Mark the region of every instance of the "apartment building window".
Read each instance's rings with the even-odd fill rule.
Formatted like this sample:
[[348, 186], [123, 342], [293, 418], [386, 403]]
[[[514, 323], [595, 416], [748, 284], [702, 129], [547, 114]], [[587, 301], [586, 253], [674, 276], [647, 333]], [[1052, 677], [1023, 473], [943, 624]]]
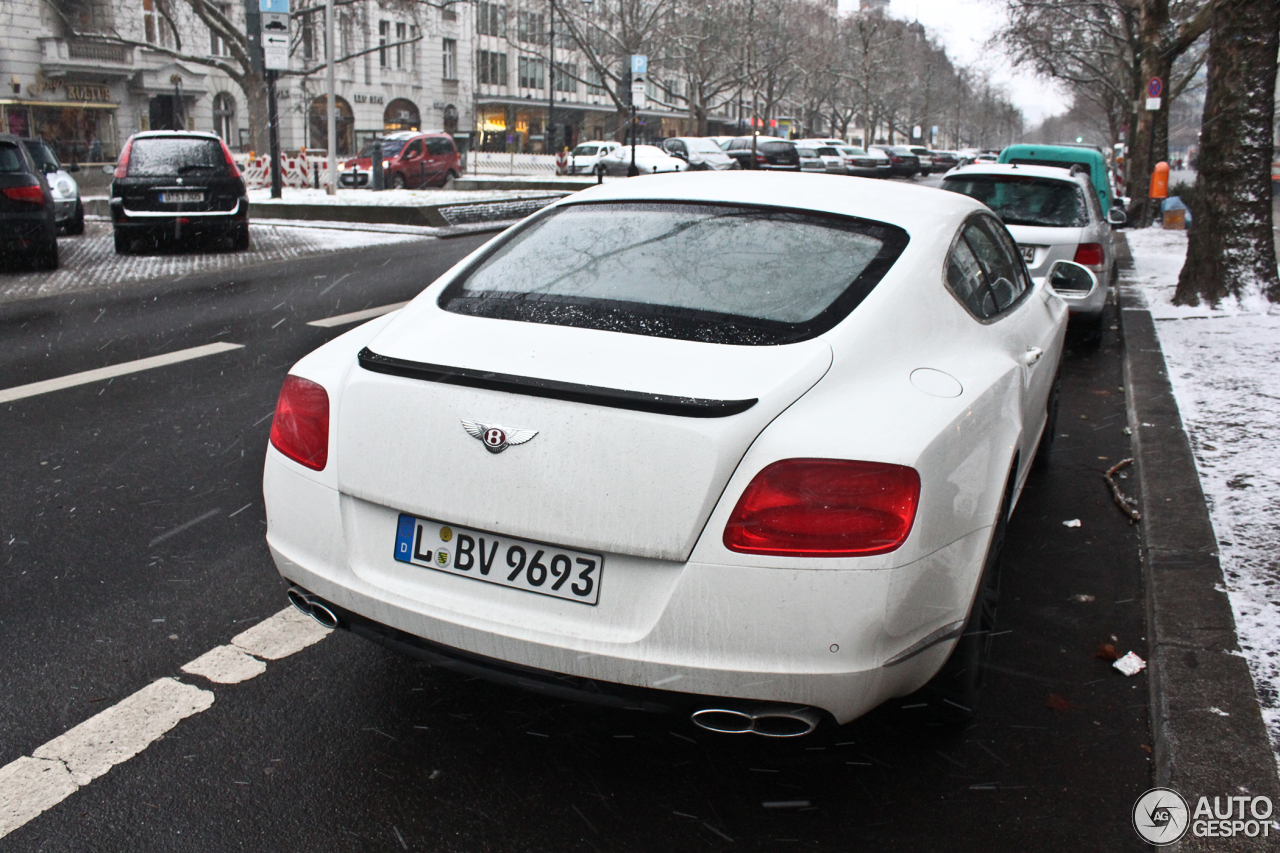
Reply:
[[419, 47], [421, 35], [420, 28], [416, 25], [410, 25], [409, 30], [409, 36], [412, 41], [407, 47], [409, 54], [409, 58], [410, 68], [416, 73], [419, 68]]
[[504, 86], [508, 85], [508, 55], [504, 52], [480, 50], [477, 53], [477, 75], [479, 83]]
[[546, 35], [545, 14], [521, 11], [518, 20], [518, 35], [520, 41], [541, 44], [546, 43]]
[[555, 86], [556, 91], [567, 93], [576, 93], [578, 90], [577, 67], [577, 63], [556, 63]]
[[506, 37], [506, 8], [505, 4], [486, 2], [479, 2], [478, 7], [477, 29], [480, 34], [501, 37]]
[[539, 59], [532, 59], [525, 57], [519, 57], [519, 86], [523, 88], [542, 89], [545, 85], [543, 61]]
[[457, 41], [454, 39], [444, 38], [442, 44], [443, 70], [443, 79], [447, 81], [452, 81], [457, 80]]
[[389, 58], [387, 46], [390, 41], [391, 22], [384, 20], [379, 22], [379, 38], [378, 47], [379, 63], [381, 68], [385, 68], [389, 67]]
[[156, 7], [155, 0], [142, 0], [145, 41], [149, 44], [153, 44], [165, 47], [171, 47], [172, 35], [171, 29], [168, 23], [159, 12]]
[[300, 37], [303, 59], [307, 62], [313, 61], [316, 55], [315, 32], [315, 22], [312, 15], [306, 15], [301, 17], [301, 30]]
[[404, 66], [404, 49], [406, 45], [402, 43], [407, 40], [407, 23], [398, 22], [395, 26], [396, 35], [395, 39], [396, 43], [395, 50], [395, 67], [401, 70]]
[[[210, 33], [210, 54], [213, 56], [230, 56], [230, 51], [224, 39], [211, 30]], [[213, 7], [225, 18], [230, 20], [231, 12], [231, 5], [224, 3], [215, 3]]]
[[606, 94], [603, 78], [600, 72], [593, 66], [587, 68], [584, 76], [586, 84], [586, 95], [601, 96]]

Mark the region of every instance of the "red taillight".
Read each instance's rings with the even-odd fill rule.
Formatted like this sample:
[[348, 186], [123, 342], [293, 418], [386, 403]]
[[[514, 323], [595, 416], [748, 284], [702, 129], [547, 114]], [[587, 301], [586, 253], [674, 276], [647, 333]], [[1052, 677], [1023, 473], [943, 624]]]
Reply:
[[229, 149], [225, 143], [226, 142], [219, 139], [224, 156], [233, 176], [238, 177], [242, 174]]
[[317, 471], [323, 470], [327, 462], [329, 419], [329, 403], [327, 393], [321, 385], [294, 375], [287, 375], [279, 395], [270, 433], [270, 442], [282, 453], [300, 464]]
[[44, 196], [42, 188], [37, 184], [34, 185], [4, 188], [3, 193], [9, 200], [40, 205], [44, 205]]
[[1097, 243], [1083, 243], [1078, 246], [1073, 260], [1075, 263], [1087, 266], [1101, 266], [1104, 262], [1104, 258], [1103, 247]]
[[761, 154], [756, 154], [756, 159], [758, 163], [764, 164], [768, 162], [766, 157]]
[[845, 557], [883, 554], [901, 547], [912, 527], [920, 494], [920, 478], [914, 468], [890, 464], [830, 459], [788, 459], [771, 464], [755, 476], [739, 500], [726, 527], [722, 540], [729, 550], [744, 553], [794, 557]]
[[128, 165], [133, 140], [129, 139], [126, 143], [121, 155], [114, 173], [114, 178], [126, 178]]

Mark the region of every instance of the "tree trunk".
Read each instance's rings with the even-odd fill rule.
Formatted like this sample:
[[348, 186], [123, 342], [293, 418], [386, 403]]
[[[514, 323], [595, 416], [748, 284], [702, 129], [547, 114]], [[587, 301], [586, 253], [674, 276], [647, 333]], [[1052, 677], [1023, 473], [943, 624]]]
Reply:
[[1260, 293], [1273, 302], [1280, 302], [1280, 281], [1273, 233], [1270, 170], [1272, 154], [1277, 56], [1280, 41], [1280, 0], [1221, 0], [1215, 8], [1208, 57], [1208, 76], [1196, 185], [1197, 206], [1189, 233], [1187, 258], [1180, 275], [1174, 300], [1179, 305], [1199, 305], [1202, 299], [1215, 306], [1228, 296], [1238, 298]]
[[1145, 109], [1148, 81], [1158, 77], [1167, 88], [1173, 59], [1161, 48], [1169, 23], [1168, 0], [1141, 0], [1140, 35], [1141, 53], [1139, 59], [1137, 103], [1138, 113], [1129, 149], [1127, 189], [1133, 203], [1129, 211], [1131, 219], [1141, 223], [1149, 221], [1151, 213], [1149, 203], [1150, 178], [1154, 163], [1153, 137], [1156, 133], [1157, 112], [1163, 112], [1167, 116], [1168, 102], [1167, 93], [1162, 93], [1160, 111], [1149, 111]]

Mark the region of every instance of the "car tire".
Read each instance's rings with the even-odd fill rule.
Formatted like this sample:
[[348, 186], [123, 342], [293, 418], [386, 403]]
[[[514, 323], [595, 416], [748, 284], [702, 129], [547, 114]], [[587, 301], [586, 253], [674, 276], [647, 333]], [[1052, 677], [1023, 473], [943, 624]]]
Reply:
[[233, 238], [232, 246], [234, 251], [243, 251], [249, 249], [250, 245], [250, 236], [248, 222], [237, 228]]
[[126, 255], [131, 253], [132, 244], [132, 240], [123, 234], [119, 230], [115, 230], [113, 235], [114, 237], [114, 245], [115, 253], [119, 255]]
[[83, 204], [81, 200], [77, 199], [75, 210], [72, 218], [65, 229], [67, 234], [75, 236], [83, 235], [85, 226], [85, 214]]
[[392, 176], [388, 184], [388, 188], [397, 190], [406, 188], [406, 181], [402, 173], [395, 173]]
[[932, 700], [930, 704], [942, 723], [957, 728], [967, 727], [976, 717], [985, 670], [988, 665], [1001, 581], [1005, 537], [1016, 480], [1017, 464], [1016, 459], [1006, 485], [972, 604], [960, 637], [947, 661], [925, 688]]

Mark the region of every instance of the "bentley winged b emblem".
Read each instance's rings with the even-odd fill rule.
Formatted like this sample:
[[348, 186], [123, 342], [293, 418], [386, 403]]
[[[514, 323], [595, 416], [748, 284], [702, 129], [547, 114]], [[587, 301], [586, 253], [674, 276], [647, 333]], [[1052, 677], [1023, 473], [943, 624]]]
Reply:
[[528, 442], [538, 434], [538, 430], [520, 429], [505, 427], [494, 424], [487, 424], [461, 419], [461, 423], [468, 434], [481, 441], [487, 450], [492, 453], [500, 453], [509, 446], [520, 445]]

